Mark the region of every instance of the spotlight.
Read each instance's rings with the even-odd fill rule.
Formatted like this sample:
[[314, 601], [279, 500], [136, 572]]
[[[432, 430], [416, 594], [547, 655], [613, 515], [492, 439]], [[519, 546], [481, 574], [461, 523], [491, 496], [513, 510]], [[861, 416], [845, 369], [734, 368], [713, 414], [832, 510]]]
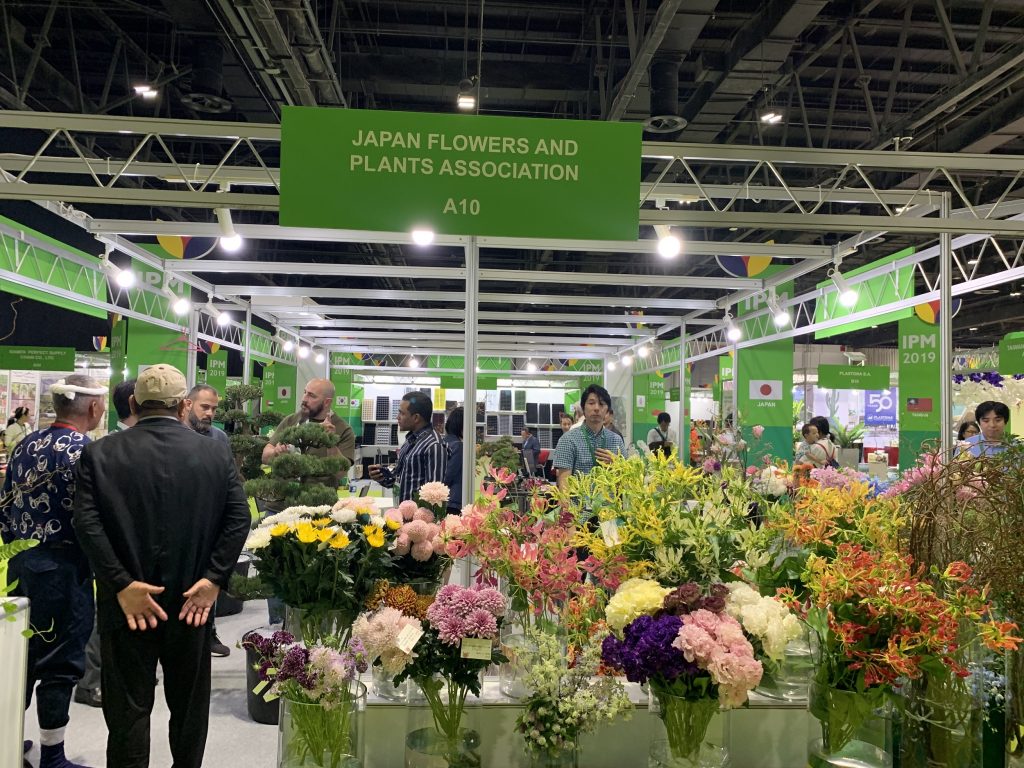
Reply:
[[317, 364], [323, 364], [325, 361], [325, 356], [322, 352], [318, 352], [314, 359]]
[[216, 318], [217, 325], [222, 327], [227, 326], [231, 322], [231, 318], [229, 314], [225, 312], [221, 312]]
[[300, 359], [305, 359], [309, 357], [310, 351], [309, 347], [304, 345], [299, 345], [297, 352], [297, 354]]
[[772, 314], [774, 323], [777, 328], [782, 328], [790, 324], [791, 320], [790, 313], [779, 304], [777, 296], [773, 288], [768, 293], [766, 302], [768, 307]]
[[292, 340], [286, 340], [283, 344], [283, 352], [290, 352], [294, 349], [295, 345]]
[[473, 79], [469, 78], [464, 78], [459, 85], [459, 90], [456, 103], [460, 110], [468, 111], [476, 108], [476, 95], [475, 91], [476, 85]]
[[726, 326], [726, 336], [729, 341], [736, 342], [742, 338], [742, 332], [730, 313], [726, 312], [724, 319]]
[[217, 208], [215, 211], [218, 221], [221, 234], [219, 242], [221, 247], [226, 251], [230, 253], [234, 253], [240, 250], [243, 244], [243, 240], [241, 236], [237, 234], [234, 228], [230, 210], [226, 208]]
[[172, 308], [174, 313], [178, 315], [185, 315], [191, 310], [191, 302], [186, 297], [180, 297], [174, 301]]
[[769, 111], [762, 114], [760, 118], [761, 122], [772, 125], [777, 124], [782, 121], [783, 117], [781, 113], [774, 111]]
[[134, 272], [130, 268], [116, 271], [115, 282], [122, 288], [130, 288], [135, 285], [136, 279]]
[[148, 100], [156, 98], [158, 94], [158, 91], [148, 84], [139, 84], [132, 87], [136, 95]]
[[136, 279], [135, 273], [130, 269], [122, 269], [118, 267], [110, 261], [110, 255], [112, 248], [108, 245], [104, 254], [101, 258], [100, 266], [114, 282], [118, 286], [125, 289], [130, 288], [135, 285]]
[[627, 367], [632, 365], [633, 361], [633, 355], [627, 353], [622, 356], [621, 361], [623, 365]]
[[614, 360], [610, 360], [607, 364], [607, 370], [612, 371], [616, 370], [616, 364]]
[[408, 361], [408, 367], [415, 368], [419, 366], [419, 362], [416, 356], [411, 356]]
[[642, 358], [647, 358], [650, 353], [650, 347], [645, 344], [638, 349], [638, 355]]
[[431, 229], [414, 229], [411, 233], [412, 240], [417, 245], [423, 247], [428, 246], [434, 242], [435, 234]]
[[526, 369], [529, 372], [536, 372], [537, 368], [536, 364], [530, 359], [527, 364]]
[[680, 239], [673, 234], [670, 227], [666, 225], [655, 225], [655, 231], [658, 237], [657, 249], [660, 256], [665, 259], [673, 259], [677, 257], [681, 251], [682, 245]]
[[838, 267], [833, 267], [828, 274], [838, 291], [838, 300], [841, 305], [848, 308], [854, 307], [858, 300], [859, 294], [857, 290], [848, 284], [839, 271]]

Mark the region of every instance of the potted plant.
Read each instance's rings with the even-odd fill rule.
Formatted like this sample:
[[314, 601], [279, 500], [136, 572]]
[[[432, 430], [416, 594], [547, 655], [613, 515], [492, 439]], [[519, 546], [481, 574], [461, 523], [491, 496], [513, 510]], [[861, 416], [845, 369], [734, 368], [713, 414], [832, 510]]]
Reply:
[[866, 430], [862, 424], [846, 425], [836, 423], [831, 426], [831, 434], [838, 451], [837, 459], [841, 466], [856, 469], [861, 459], [863, 441]]
[[321, 456], [315, 454], [337, 445], [340, 440], [338, 436], [327, 432], [321, 425], [309, 422], [282, 430], [278, 436], [279, 442], [294, 447], [294, 451], [275, 456], [270, 463], [270, 471], [268, 475], [245, 481], [245, 492], [273, 510], [296, 506], [310, 506], [332, 505], [337, 501], [338, 476], [350, 467], [350, 462], [343, 456]]
[[231, 448], [240, 474], [245, 480], [257, 478], [262, 475], [261, 462], [262, 451], [268, 439], [260, 433], [263, 428], [276, 426], [284, 418], [281, 414], [269, 411], [264, 413], [250, 414], [248, 402], [259, 401], [262, 396], [262, 388], [254, 385], [232, 385], [225, 389], [220, 408], [216, 411], [215, 420], [224, 424], [225, 430], [230, 436]]

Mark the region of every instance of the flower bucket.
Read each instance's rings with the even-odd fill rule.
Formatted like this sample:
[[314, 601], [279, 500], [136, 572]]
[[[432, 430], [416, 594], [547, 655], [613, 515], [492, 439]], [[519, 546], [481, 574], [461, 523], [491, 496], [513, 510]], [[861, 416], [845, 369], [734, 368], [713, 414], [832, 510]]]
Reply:
[[755, 690], [768, 698], [793, 702], [807, 702], [809, 688], [813, 677], [815, 666], [810, 643], [809, 630], [804, 626], [803, 635], [787, 643], [783, 658], [771, 672], [770, 679], [766, 665], [766, 679]]
[[297, 642], [302, 642], [309, 646], [319, 643], [326, 637], [338, 637], [346, 644], [350, 635], [355, 616], [340, 610], [307, 609], [286, 605], [283, 629], [292, 634]]
[[[710, 698], [687, 699], [665, 692], [651, 685], [653, 710], [664, 724], [664, 732], [650, 744], [648, 768], [718, 768], [730, 764], [726, 747], [727, 713], [720, 713], [718, 700]], [[721, 727], [709, 736], [709, 730], [716, 715], [720, 717]]]
[[500, 665], [498, 671], [499, 689], [503, 696], [518, 700], [526, 697], [530, 692], [523, 683], [524, 671], [521, 655], [522, 651], [536, 651], [537, 645], [533, 639], [518, 627], [502, 627], [500, 644], [502, 653], [508, 660]]
[[446, 678], [438, 676], [433, 678], [413, 681], [410, 686], [407, 708], [408, 719], [405, 754], [405, 768], [482, 768], [483, 764], [480, 752], [481, 740], [478, 730], [474, 726], [480, 700], [464, 687]]
[[811, 722], [813, 730], [808, 748], [808, 768], [847, 768], [852, 765], [861, 768], [893, 768], [893, 758], [887, 747], [891, 742], [889, 707], [883, 696], [836, 689], [812, 681], [809, 698], [809, 709], [815, 720]]
[[281, 701], [277, 768], [359, 768], [362, 764], [364, 718], [366, 703], [366, 687], [357, 681], [353, 681], [348, 694], [342, 701], [328, 705], [321, 703], [306, 703], [284, 698]]
[[564, 749], [554, 753], [531, 751], [529, 753], [529, 764], [530, 768], [578, 768], [580, 763], [578, 746], [574, 746], [568, 749]]
[[906, 686], [900, 699], [897, 743], [901, 768], [976, 768], [982, 765], [982, 730], [984, 715], [982, 703], [963, 679], [950, 675], [939, 677], [927, 676]]

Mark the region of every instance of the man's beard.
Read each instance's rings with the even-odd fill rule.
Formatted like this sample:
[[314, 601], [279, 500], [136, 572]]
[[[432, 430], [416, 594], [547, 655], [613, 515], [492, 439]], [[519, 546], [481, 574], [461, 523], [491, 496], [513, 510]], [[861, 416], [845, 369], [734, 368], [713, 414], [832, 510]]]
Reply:
[[208, 421], [200, 419], [190, 412], [189, 417], [190, 426], [191, 426], [193, 430], [201, 434], [208, 434], [212, 426], [212, 419]]
[[300, 404], [300, 410], [304, 419], [314, 421], [323, 421], [325, 406], [322, 404], [317, 412], [313, 412], [307, 407]]

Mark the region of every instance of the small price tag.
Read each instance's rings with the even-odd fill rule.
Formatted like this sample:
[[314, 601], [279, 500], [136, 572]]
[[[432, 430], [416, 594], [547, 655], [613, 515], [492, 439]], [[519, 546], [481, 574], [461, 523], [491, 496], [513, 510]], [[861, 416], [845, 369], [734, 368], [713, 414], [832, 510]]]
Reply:
[[472, 638], [467, 638], [463, 637], [461, 643], [461, 658], [466, 659], [474, 659], [488, 661], [492, 658], [492, 641], [488, 639]]
[[254, 687], [252, 692], [258, 696], [268, 685], [268, 681], [263, 680]]
[[620, 545], [622, 543], [618, 528], [618, 521], [614, 519], [601, 522], [600, 527], [604, 542], [608, 547]]
[[396, 640], [396, 645], [403, 653], [410, 654], [417, 643], [424, 633], [422, 629], [413, 624], [409, 624], [402, 629], [399, 633]]

